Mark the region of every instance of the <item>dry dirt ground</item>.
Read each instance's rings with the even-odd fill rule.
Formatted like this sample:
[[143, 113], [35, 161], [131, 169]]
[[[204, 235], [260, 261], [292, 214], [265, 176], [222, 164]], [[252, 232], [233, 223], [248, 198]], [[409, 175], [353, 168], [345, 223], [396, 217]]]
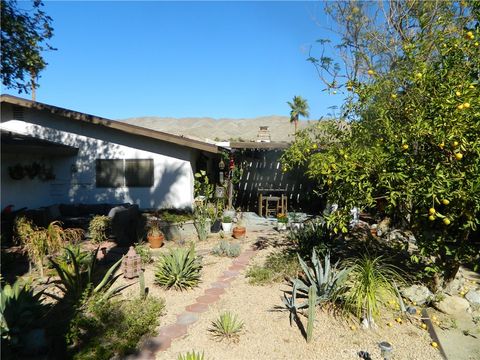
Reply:
[[[361, 330], [355, 323], [355, 330], [350, 329], [353, 322], [348, 322], [325, 311], [318, 310], [314, 330], [314, 339], [308, 345], [296, 325], [290, 326], [288, 313], [273, 310], [278, 306], [282, 306], [282, 291], [289, 288], [284, 284], [280, 283], [264, 286], [250, 286], [244, 270], [231, 285], [225, 294], [204, 313], [200, 315], [200, 320], [189, 327], [187, 336], [174, 340], [168, 350], [157, 353], [157, 359], [177, 359], [178, 355], [193, 350], [203, 352], [207, 360], [236, 359], [357, 359], [359, 351], [368, 351], [372, 359], [381, 359], [378, 343], [382, 341], [389, 341], [394, 347], [394, 359], [417, 360], [430, 360], [441, 359], [439, 352], [430, 346], [431, 340], [427, 331], [420, 329], [419, 322], [398, 324], [394, 322], [392, 313], [388, 318], [380, 320], [378, 330]], [[216, 257], [207, 253], [217, 243], [218, 238], [213, 237], [206, 242], [198, 243], [196, 248], [200, 254], [204, 254], [204, 265], [201, 284], [198, 288], [188, 291], [165, 290], [152, 283], [154, 278], [154, 265], [149, 265], [145, 272], [146, 283], [150, 290], [150, 296], [163, 297], [166, 301], [166, 313], [161, 319], [161, 326], [171, 325], [175, 320], [176, 315], [182, 313], [186, 305], [193, 303], [203, 292], [231, 263], [232, 259]], [[244, 330], [237, 343], [221, 342], [212, 339], [208, 330], [212, 322], [222, 311], [230, 311], [238, 315], [245, 325]], [[251, 263], [261, 263], [272, 248], [268, 247], [259, 251]], [[249, 238], [243, 242], [243, 249], [248, 249], [260, 234], [250, 234]], [[123, 296], [138, 296], [138, 285], [133, 285]], [[156, 251], [155, 256], [176, 244], [168, 243], [166, 247]], [[385, 325], [389, 321], [393, 323], [392, 328]], [[301, 316], [302, 321], [306, 327], [306, 319]]]

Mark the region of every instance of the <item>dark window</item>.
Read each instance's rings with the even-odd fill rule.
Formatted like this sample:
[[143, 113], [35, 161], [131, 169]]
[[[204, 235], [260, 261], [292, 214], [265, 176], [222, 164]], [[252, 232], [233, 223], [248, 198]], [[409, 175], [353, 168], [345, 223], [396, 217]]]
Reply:
[[123, 160], [97, 159], [96, 162], [96, 187], [119, 187], [124, 186], [124, 169]]
[[96, 159], [96, 187], [120, 187], [124, 186], [131, 187], [152, 187], [154, 182], [153, 167], [153, 159], [113, 159]]
[[154, 178], [153, 163], [153, 159], [126, 159], [125, 162], [125, 181], [127, 187], [149, 187], [153, 186]]

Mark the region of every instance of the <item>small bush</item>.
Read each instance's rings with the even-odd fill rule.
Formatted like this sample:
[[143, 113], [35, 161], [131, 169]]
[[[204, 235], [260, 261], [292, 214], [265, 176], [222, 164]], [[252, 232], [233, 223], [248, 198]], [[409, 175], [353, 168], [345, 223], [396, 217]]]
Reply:
[[89, 226], [89, 232], [92, 243], [99, 243], [108, 240], [108, 234], [110, 230], [111, 223], [111, 219], [107, 216], [97, 215], [90, 221]]
[[287, 277], [296, 277], [300, 269], [299, 263], [296, 254], [291, 252], [277, 252], [269, 254], [263, 266], [257, 265], [251, 266], [247, 271], [246, 275], [249, 279], [249, 283], [255, 285], [261, 285], [281, 281]]
[[134, 244], [134, 248], [136, 252], [140, 257], [143, 264], [148, 264], [153, 262], [153, 257], [152, 255], [148, 244], [144, 242], [139, 242]]
[[223, 240], [221, 240], [216, 247], [213, 248], [212, 253], [217, 256], [236, 257], [240, 256], [241, 248], [240, 244], [236, 243], [231, 243], [227, 241]]
[[205, 358], [204, 353], [197, 353], [194, 351], [190, 352], [192, 353], [188, 352], [184, 355], [180, 354], [177, 359], [178, 360], [204, 360]]
[[172, 250], [167, 254], [162, 254], [159, 260], [157, 269], [155, 275], [155, 281], [160, 285], [166, 288], [173, 288], [182, 290], [194, 287], [200, 282], [200, 273], [202, 266], [200, 259], [196, 254], [194, 248], [192, 247], [188, 249], [180, 248]]
[[240, 321], [237, 316], [229, 312], [225, 312], [220, 314], [219, 318], [212, 322], [212, 326], [209, 330], [214, 338], [218, 340], [224, 340], [224, 339], [236, 342], [239, 338], [240, 334], [243, 329], [244, 325], [243, 321]]
[[90, 359], [101, 360], [121, 357], [136, 350], [141, 337], [155, 335], [155, 329], [159, 324], [159, 320], [165, 305], [164, 300], [149, 297], [145, 299], [137, 299], [129, 301], [96, 301], [90, 300], [84, 305], [71, 322], [68, 337], [69, 342], [74, 344], [73, 359], [80, 360]]

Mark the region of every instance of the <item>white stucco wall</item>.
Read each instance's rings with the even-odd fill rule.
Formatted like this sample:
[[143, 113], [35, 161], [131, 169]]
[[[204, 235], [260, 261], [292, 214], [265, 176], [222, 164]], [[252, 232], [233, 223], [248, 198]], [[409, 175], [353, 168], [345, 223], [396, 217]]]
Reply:
[[[124, 133], [115, 130], [77, 121], [43, 111], [24, 109], [23, 120], [13, 119], [12, 107], [3, 105], [2, 110], [2, 129], [79, 148], [78, 156], [63, 156], [15, 155], [7, 154], [2, 157], [1, 174], [1, 208], [13, 203], [17, 209], [25, 206], [31, 208], [61, 203], [136, 203], [142, 208], [190, 208], [193, 201], [193, 168], [197, 154], [196, 150], [161, 141]], [[126, 187], [114, 188], [95, 188], [95, 162], [97, 158], [108, 159], [154, 159], [154, 185], [149, 188], [130, 188]], [[53, 166], [56, 179], [51, 181], [43, 182], [37, 179], [12, 180], [9, 175], [8, 167], [17, 163], [28, 164], [34, 161], [42, 162]], [[72, 164], [77, 168], [77, 172], [72, 171]]]

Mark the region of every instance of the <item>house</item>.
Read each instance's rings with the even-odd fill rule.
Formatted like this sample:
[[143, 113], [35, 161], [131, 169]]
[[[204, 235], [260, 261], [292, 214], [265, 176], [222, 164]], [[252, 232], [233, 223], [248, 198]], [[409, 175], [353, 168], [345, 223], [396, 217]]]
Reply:
[[137, 204], [141, 209], [164, 208], [191, 209], [194, 197], [194, 173], [199, 169], [211, 169], [217, 162], [219, 149], [216, 145], [144, 128], [9, 95], [1, 95], [1, 209], [13, 204], [16, 209], [24, 207], [32, 208], [67, 203], [108, 203], [112, 204], [131, 203]]

